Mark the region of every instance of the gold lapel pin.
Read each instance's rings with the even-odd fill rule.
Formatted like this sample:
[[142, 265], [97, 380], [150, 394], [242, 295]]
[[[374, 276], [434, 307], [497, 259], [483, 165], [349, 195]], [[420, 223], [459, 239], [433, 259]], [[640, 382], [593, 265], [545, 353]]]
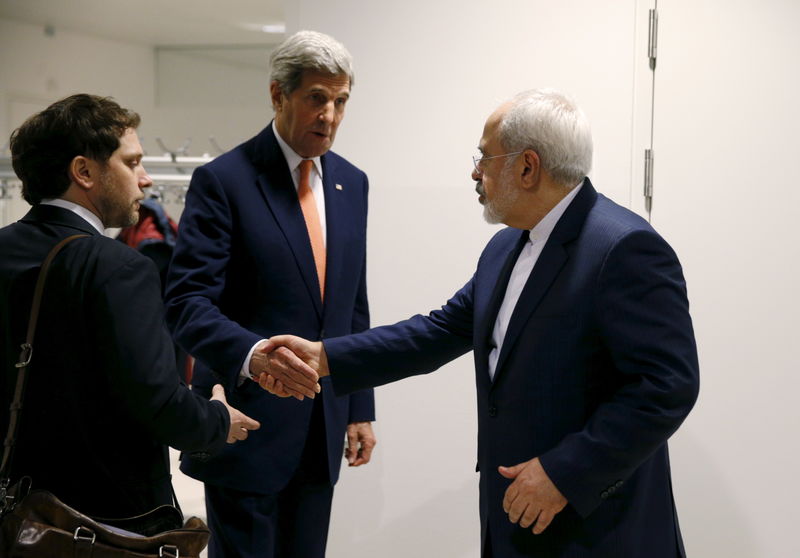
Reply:
[[343, 191], [343, 188], [341, 184], [336, 184], [335, 187], [336, 189], [341, 191], [342, 189]]

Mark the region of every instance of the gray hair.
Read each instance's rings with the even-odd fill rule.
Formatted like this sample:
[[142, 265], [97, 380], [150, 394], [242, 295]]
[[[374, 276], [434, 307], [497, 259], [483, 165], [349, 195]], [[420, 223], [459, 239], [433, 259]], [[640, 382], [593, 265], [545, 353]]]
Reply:
[[292, 35], [279, 45], [270, 58], [271, 73], [270, 80], [278, 83], [284, 94], [289, 95], [300, 86], [304, 70], [317, 71], [334, 75], [346, 75], [349, 79], [350, 88], [354, 85], [354, 77], [352, 59], [351, 55], [343, 45], [330, 36], [314, 31], [303, 30]]
[[567, 96], [553, 89], [535, 89], [520, 93], [510, 101], [510, 106], [499, 125], [499, 138], [504, 148], [511, 152], [531, 149], [538, 154], [543, 168], [549, 173], [556, 182], [572, 187], [578, 184], [589, 172], [592, 162], [592, 142], [590, 126], [584, 112]]

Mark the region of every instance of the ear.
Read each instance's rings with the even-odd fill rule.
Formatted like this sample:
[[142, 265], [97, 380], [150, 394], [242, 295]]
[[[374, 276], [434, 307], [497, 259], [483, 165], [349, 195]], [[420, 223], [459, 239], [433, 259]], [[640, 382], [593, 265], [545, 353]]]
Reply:
[[525, 149], [521, 155], [520, 159], [523, 164], [522, 174], [521, 176], [523, 188], [530, 189], [534, 187], [539, 182], [541, 174], [541, 165], [538, 153], [530, 149]]
[[96, 162], [84, 156], [76, 156], [69, 164], [68, 170], [70, 181], [83, 190], [89, 190], [94, 186], [99, 174], [99, 169]]
[[282, 107], [283, 97], [283, 93], [281, 88], [277, 81], [272, 81], [270, 84], [270, 95], [272, 103], [273, 108], [276, 113], [280, 111]]

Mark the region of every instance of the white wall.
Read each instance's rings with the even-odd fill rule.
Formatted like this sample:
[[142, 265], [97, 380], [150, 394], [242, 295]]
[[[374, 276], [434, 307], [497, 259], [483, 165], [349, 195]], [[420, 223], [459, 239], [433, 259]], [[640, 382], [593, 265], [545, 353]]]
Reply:
[[[151, 48], [121, 43], [56, 30], [55, 36], [46, 36], [42, 27], [0, 19], [0, 147], [5, 146], [11, 132], [29, 116], [58, 99], [77, 92], [88, 92], [115, 97], [122, 105], [134, 108], [146, 119], [153, 109], [154, 78]], [[0, 202], [0, 223], [4, 224], [20, 217], [29, 207], [20, 199], [18, 189], [13, 200]]]
[[54, 100], [74, 93], [87, 91], [103, 95], [112, 95], [124, 106], [136, 107], [140, 111], [151, 111], [153, 105], [154, 75], [152, 69], [152, 49], [142, 46], [110, 41], [58, 30], [51, 36], [46, 35], [43, 27], [0, 19], [0, 131], [0, 135], [5, 141], [10, 133], [27, 115], [21, 110], [14, 110], [16, 103], [45, 106]]
[[[217, 154], [208, 140], [212, 135], [223, 150], [229, 150], [261, 130], [272, 117], [268, 88], [268, 58], [270, 50], [266, 47], [262, 49], [235, 50], [229, 51], [200, 48], [194, 50], [158, 48], [154, 53], [156, 82], [154, 122], [147, 127], [152, 133], [160, 134], [169, 148], [174, 149], [188, 138], [192, 140], [190, 148], [192, 154], [199, 155], [204, 153]], [[247, 62], [236, 63], [237, 54]]]
[[[6, 146], [10, 133], [28, 117], [56, 100], [75, 93], [84, 92], [114, 97], [121, 105], [139, 113], [142, 118], [139, 134], [147, 155], [161, 155], [162, 151], [154, 139], [159, 136], [169, 149], [176, 149], [191, 138], [190, 154], [215, 153], [207, 138], [212, 135], [223, 149], [230, 149], [262, 128], [273, 116], [268, 100], [267, 73], [269, 51], [265, 46], [260, 69], [258, 53], [247, 52], [248, 64], [225, 63], [225, 54], [212, 51], [157, 51], [154, 47], [109, 40], [59, 29], [52, 35], [45, 34], [43, 27], [0, 18], [0, 149]], [[0, 225], [16, 220], [27, 211], [28, 205], [20, 199], [19, 190], [12, 190], [13, 200], [0, 200]], [[182, 207], [171, 202], [167, 209], [177, 217]]]

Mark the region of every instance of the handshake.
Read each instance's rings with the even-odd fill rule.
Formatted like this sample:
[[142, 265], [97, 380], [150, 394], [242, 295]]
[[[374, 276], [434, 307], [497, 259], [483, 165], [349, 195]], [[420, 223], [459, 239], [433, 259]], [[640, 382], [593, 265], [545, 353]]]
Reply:
[[307, 397], [314, 398], [315, 394], [320, 392], [319, 378], [329, 375], [327, 360], [322, 341], [313, 342], [291, 335], [279, 335], [259, 343], [254, 350], [250, 363], [250, 375], [262, 388], [279, 397], [294, 397], [300, 401]]

